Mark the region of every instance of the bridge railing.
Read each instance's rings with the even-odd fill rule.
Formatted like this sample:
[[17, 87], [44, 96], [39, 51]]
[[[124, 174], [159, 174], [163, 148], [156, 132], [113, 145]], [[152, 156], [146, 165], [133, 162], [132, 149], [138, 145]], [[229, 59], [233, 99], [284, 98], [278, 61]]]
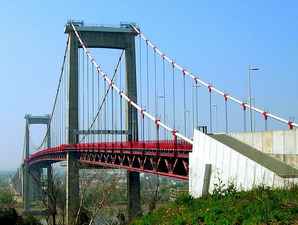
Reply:
[[189, 153], [192, 149], [192, 145], [182, 140], [177, 141], [161, 140], [159, 141], [135, 141], [113, 142], [89, 143], [84, 143], [73, 145], [63, 144], [59, 146], [44, 149], [34, 153], [30, 155], [28, 161], [30, 161], [41, 156], [53, 154], [65, 153], [68, 151], [74, 151], [74, 150], [78, 152], [83, 151], [100, 151], [109, 149], [110, 150], [116, 150], [121, 149], [132, 150], [157, 151], [176, 151]]

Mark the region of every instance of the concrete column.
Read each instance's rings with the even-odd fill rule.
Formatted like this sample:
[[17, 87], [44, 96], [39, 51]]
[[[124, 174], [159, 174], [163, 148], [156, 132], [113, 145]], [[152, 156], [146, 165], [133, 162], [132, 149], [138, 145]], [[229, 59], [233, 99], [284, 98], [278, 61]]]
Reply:
[[[135, 102], [137, 102], [137, 87], [136, 70], [135, 51], [135, 47], [134, 36], [130, 36], [131, 41], [128, 41], [129, 45], [130, 46], [125, 49], [126, 71], [126, 88], [128, 96]], [[138, 117], [137, 110], [132, 106], [128, 103], [127, 102], [126, 124], [128, 131], [128, 140], [132, 140], [134, 141], [138, 140]]]
[[[53, 198], [53, 171], [51, 163], [46, 166], [47, 180], [47, 196], [48, 208], [49, 210], [53, 210], [54, 205]], [[51, 146], [51, 129], [50, 122], [50, 118], [49, 116], [49, 121], [47, 125], [47, 132], [48, 130], [47, 137], [47, 147], [50, 148]]]
[[25, 150], [24, 161], [22, 169], [23, 178], [22, 181], [22, 185], [23, 201], [23, 205], [24, 211], [29, 211], [30, 204], [29, 201], [29, 169], [26, 159], [28, 159], [29, 155], [29, 125], [28, 121], [26, 121], [25, 134]]
[[[137, 88], [136, 73], [135, 50], [135, 43], [134, 36], [129, 36], [130, 40], [128, 42], [130, 46], [125, 49], [126, 69], [126, 88], [128, 96], [135, 102], [137, 102]], [[140, 193], [140, 176], [138, 172], [131, 172], [127, 171], [127, 177], [128, 211], [128, 216], [130, 220], [141, 214]], [[126, 124], [128, 132], [128, 141], [134, 141], [138, 140], [138, 119], [137, 110], [128, 103], [127, 106], [126, 120]]]
[[30, 152], [29, 153], [30, 149], [30, 145], [29, 143], [30, 139], [29, 141], [30, 137], [30, 131], [29, 126], [30, 126], [27, 115], [25, 117], [26, 121], [25, 134], [25, 152], [24, 159], [28, 159]]
[[51, 164], [47, 164], [45, 168], [46, 168], [47, 184], [47, 204], [49, 215], [49, 224], [56, 224], [56, 213], [57, 215], [56, 207], [56, 203], [54, 198], [58, 196], [54, 196], [53, 176], [53, 169]]
[[22, 165], [18, 170], [18, 194], [19, 192], [22, 197], [23, 195], [22, 180], [23, 175], [22, 174]]
[[17, 170], [17, 172], [13, 178], [12, 179], [12, 183], [13, 181], [14, 188], [17, 193], [22, 195], [22, 177], [21, 175], [22, 171], [19, 167]]
[[[76, 37], [74, 33], [70, 31], [69, 36], [70, 37], [68, 50], [69, 56], [69, 75], [69, 81], [68, 100], [69, 98], [68, 107], [68, 125], [69, 129], [68, 134], [68, 140], [69, 144], [76, 144], [78, 141], [78, 136], [74, 135], [74, 131], [78, 129], [78, 42]], [[67, 155], [67, 160], [66, 183], [66, 225], [74, 225], [79, 205], [79, 170], [78, 161], [76, 153], [70, 152]]]
[[51, 146], [51, 131], [50, 120], [50, 116], [49, 119], [47, 126], [47, 133], [48, 131], [47, 136], [47, 147], [50, 148]]
[[142, 211], [141, 213], [140, 194], [140, 174], [137, 172], [131, 172], [127, 171], [127, 184], [128, 204], [128, 217], [129, 221], [138, 216], [141, 215]]
[[27, 210], [28, 212], [30, 207], [29, 198], [29, 169], [26, 163], [24, 163], [22, 168], [23, 176], [22, 182], [23, 204], [23, 208], [26, 213]]
[[48, 204], [48, 208], [52, 208], [53, 202], [52, 203], [53, 199], [53, 178], [52, 167], [50, 163], [46, 168], [47, 176], [47, 193], [48, 197], [47, 195], [48, 200], [47, 198]]
[[212, 164], [207, 164], [205, 165], [204, 178], [202, 190], [202, 196], [204, 197], [208, 195], [209, 193], [210, 182], [211, 178], [212, 168]]
[[32, 201], [36, 201], [41, 200], [41, 191], [42, 185], [41, 178], [42, 168], [40, 167], [33, 167], [29, 168], [29, 183], [30, 191], [29, 189], [30, 202]]

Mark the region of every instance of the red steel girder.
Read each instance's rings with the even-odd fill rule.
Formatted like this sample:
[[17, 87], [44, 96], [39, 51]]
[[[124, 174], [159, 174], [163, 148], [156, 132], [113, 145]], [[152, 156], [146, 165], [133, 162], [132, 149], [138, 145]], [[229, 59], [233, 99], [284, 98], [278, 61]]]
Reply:
[[48, 161], [57, 162], [66, 160], [66, 153], [70, 151], [74, 151], [78, 153], [78, 156], [81, 163], [103, 167], [127, 169], [127, 170], [148, 173], [157, 174], [163, 176], [171, 177], [184, 180], [188, 179], [188, 153], [192, 150], [192, 145], [179, 141], [140, 141], [136, 142], [111, 142], [95, 143], [71, 145], [65, 144], [51, 148], [44, 149], [33, 154], [28, 158], [29, 166], [43, 161]]

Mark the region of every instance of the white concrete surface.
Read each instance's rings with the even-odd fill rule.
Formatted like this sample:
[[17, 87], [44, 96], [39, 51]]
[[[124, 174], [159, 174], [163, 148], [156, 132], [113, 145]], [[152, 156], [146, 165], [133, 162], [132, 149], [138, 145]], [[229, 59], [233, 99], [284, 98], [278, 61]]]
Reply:
[[229, 135], [247, 144], [248, 144], [265, 153], [276, 154], [298, 154], [298, 128], [293, 130], [274, 131], [254, 132], [255, 133], [245, 132], [229, 133]]
[[[193, 150], [189, 158], [189, 192], [194, 197], [199, 197], [202, 195], [202, 191], [204, 176], [205, 164], [211, 164], [212, 166], [211, 181], [209, 191], [211, 194], [214, 188], [214, 184], [218, 183], [219, 178], [226, 186], [229, 182], [233, 182], [239, 190], [247, 190], [259, 185], [265, 185], [273, 187], [282, 187], [294, 182], [297, 182], [297, 179], [290, 178], [286, 179], [280, 177], [271, 171], [255, 162], [231, 148], [195, 129], [194, 134], [194, 139]], [[265, 146], [261, 141], [267, 138], [271, 140], [270, 134], [265, 137], [261, 135], [257, 136], [255, 144], [261, 146]], [[242, 135], [241, 137], [244, 141], [250, 138], [246, 135]], [[281, 134], [273, 133], [277, 138], [283, 137]], [[292, 149], [292, 143], [288, 143], [289, 151]], [[274, 146], [278, 147], [278, 143], [273, 143]], [[280, 146], [285, 146], [283, 142]], [[271, 141], [269, 141], [269, 147]]]

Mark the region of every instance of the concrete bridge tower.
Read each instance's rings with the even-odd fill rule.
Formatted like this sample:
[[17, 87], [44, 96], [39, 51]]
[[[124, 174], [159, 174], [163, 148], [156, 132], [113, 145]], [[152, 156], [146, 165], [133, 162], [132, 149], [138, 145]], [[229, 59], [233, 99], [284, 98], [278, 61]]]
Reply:
[[[24, 159], [22, 167], [22, 185], [23, 205], [24, 211], [29, 211], [32, 200], [37, 199], [41, 197], [41, 191], [39, 185], [40, 185], [40, 181], [42, 169], [42, 165], [38, 165], [34, 167], [29, 167], [27, 161], [29, 157], [30, 153], [30, 125], [35, 124], [47, 125], [47, 147], [50, 147], [51, 143], [50, 142], [51, 138], [50, 133], [50, 115], [38, 116], [33, 116], [28, 114], [24, 116], [26, 121], [25, 132], [25, 150]], [[52, 179], [48, 176], [48, 182], [51, 183]], [[51, 167], [46, 167], [50, 170], [51, 170]], [[51, 174], [51, 171], [48, 172]]]
[[[114, 27], [92, 26], [84, 26], [83, 22], [77, 23], [73, 23], [85, 44], [90, 48], [98, 48], [121, 49], [125, 49], [126, 69], [126, 91], [129, 97], [135, 102], [137, 102], [136, 62], [135, 61], [135, 36], [138, 34], [128, 25], [122, 25], [118, 28]], [[69, 56], [69, 70], [68, 111], [68, 128], [69, 126], [68, 136], [69, 144], [74, 144], [78, 143], [78, 132], [79, 128], [78, 117], [79, 113], [78, 96], [79, 91], [78, 78], [78, 49], [81, 48], [70, 21], [65, 27], [65, 31], [69, 36], [69, 46], [68, 50]], [[70, 225], [74, 224], [79, 203], [79, 170], [78, 155], [70, 151], [67, 155], [66, 193], [66, 223]], [[128, 204], [128, 211], [129, 219], [133, 218], [141, 213], [140, 198], [140, 178], [138, 172], [127, 172]], [[138, 141], [138, 129], [137, 110], [127, 103], [126, 112], [126, 128], [128, 132], [127, 140]]]

